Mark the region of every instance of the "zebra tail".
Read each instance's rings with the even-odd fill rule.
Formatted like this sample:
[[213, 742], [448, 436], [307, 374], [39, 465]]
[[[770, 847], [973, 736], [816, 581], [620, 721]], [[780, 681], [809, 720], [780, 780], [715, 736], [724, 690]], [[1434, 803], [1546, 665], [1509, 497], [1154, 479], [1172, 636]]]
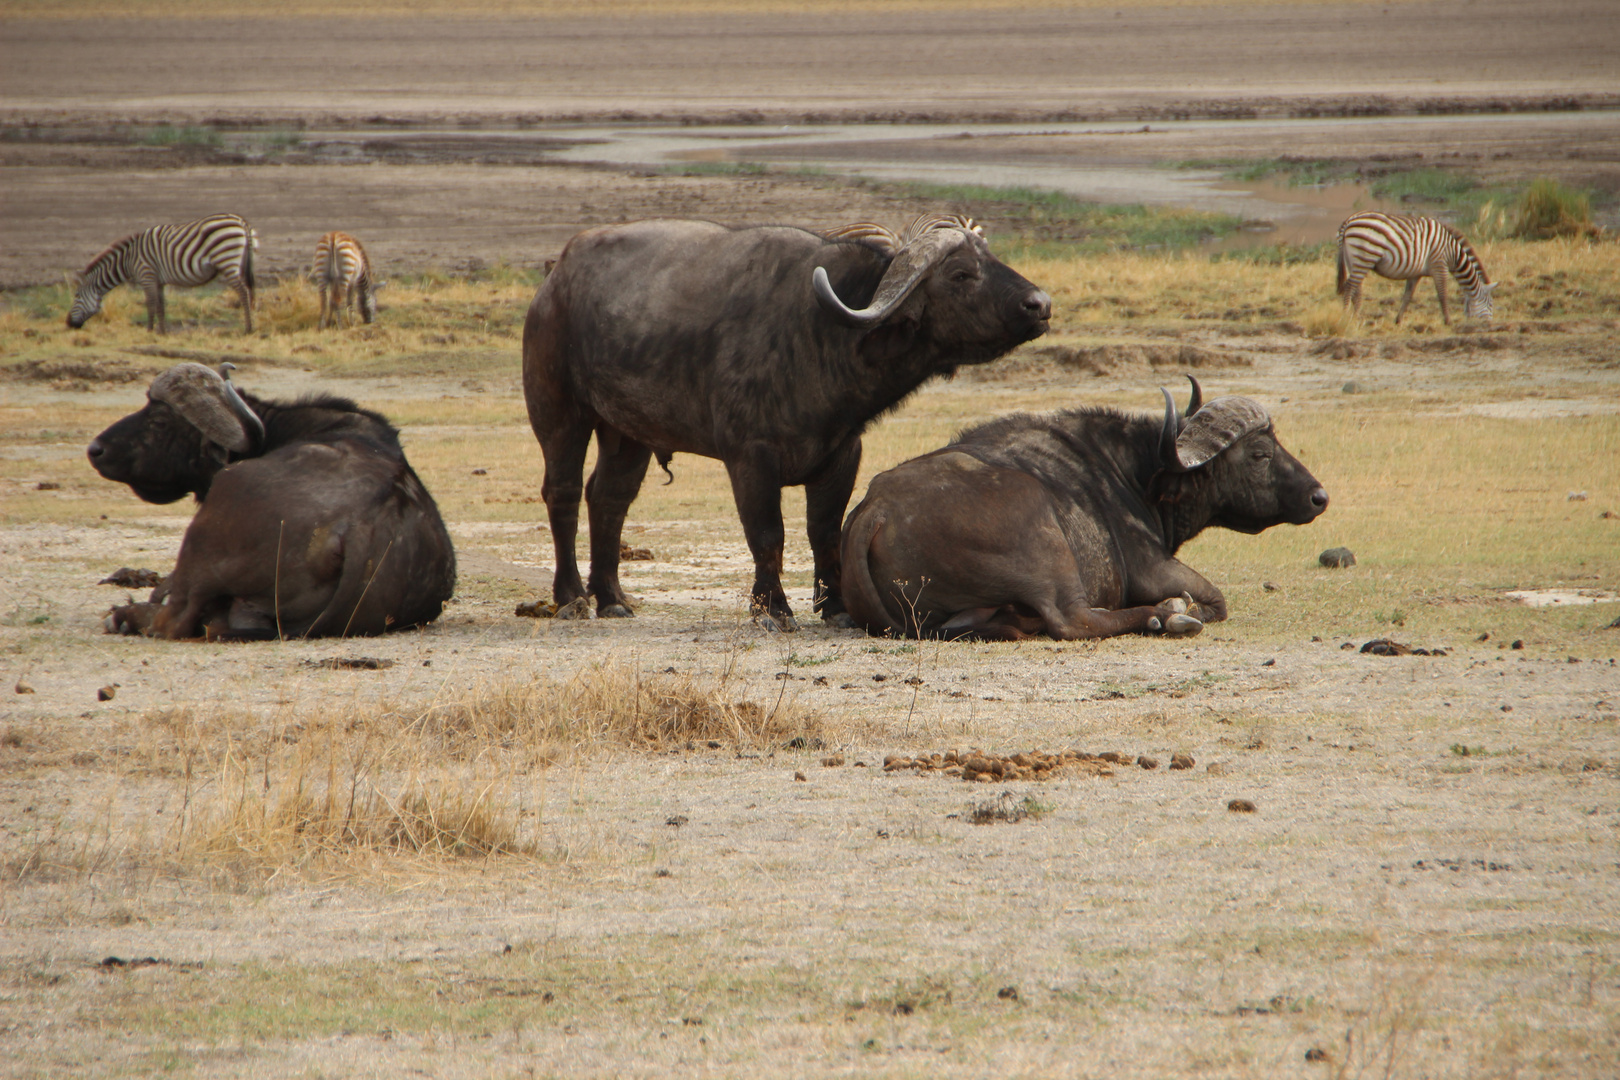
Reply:
[[254, 272], [254, 251], [258, 245], [258, 240], [256, 230], [249, 228], [242, 261], [241, 275], [249, 290], [256, 291], [256, 284]]
[[1338, 246], [1336, 261], [1336, 291], [1338, 296], [1344, 296], [1348, 276], [1345, 255], [1344, 244], [1342, 239]]

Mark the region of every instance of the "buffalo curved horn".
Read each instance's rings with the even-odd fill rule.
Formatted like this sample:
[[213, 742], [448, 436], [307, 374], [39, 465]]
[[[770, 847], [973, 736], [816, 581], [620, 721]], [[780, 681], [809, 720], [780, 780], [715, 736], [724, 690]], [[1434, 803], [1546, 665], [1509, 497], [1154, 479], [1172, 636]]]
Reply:
[[253, 447], [253, 441], [245, 425], [229, 402], [226, 382], [219, 374], [198, 363], [183, 363], [170, 368], [155, 378], [148, 391], [149, 399], [166, 403], [202, 433], [210, 441], [234, 453], [245, 454]]
[[857, 328], [871, 327], [883, 321], [907, 298], [918, 283], [935, 265], [968, 241], [969, 233], [957, 228], [948, 228], [927, 232], [902, 248], [894, 257], [879, 284], [870, 304], [862, 310], [851, 309], [837, 296], [823, 267], [816, 267], [812, 276], [812, 287], [821, 306], [845, 324]]
[[1160, 439], [1159, 455], [1161, 464], [1165, 467], [1176, 469], [1181, 468], [1177, 453], [1177, 439], [1180, 429], [1176, 408], [1170, 392], [1161, 386], [1161, 391], [1165, 404], [1165, 414]]
[[[243, 429], [248, 435], [251, 445], [248, 453], [257, 454], [265, 442], [265, 428], [262, 420], [246, 403], [241, 397], [230, 380], [230, 373], [237, 369], [235, 364], [225, 361], [219, 367], [218, 372], [224, 382], [227, 404], [242, 423]], [[379, 286], [373, 284], [373, 291]]]
[[1185, 470], [1201, 466], [1250, 433], [1270, 428], [1272, 419], [1259, 403], [1245, 397], [1231, 396], [1216, 399], [1205, 405], [1185, 423], [1175, 442], [1175, 459]]
[[1191, 394], [1188, 406], [1184, 415], [1190, 418], [1199, 411], [1203, 403], [1201, 385], [1193, 375], [1188, 373], [1187, 377], [1191, 385]]

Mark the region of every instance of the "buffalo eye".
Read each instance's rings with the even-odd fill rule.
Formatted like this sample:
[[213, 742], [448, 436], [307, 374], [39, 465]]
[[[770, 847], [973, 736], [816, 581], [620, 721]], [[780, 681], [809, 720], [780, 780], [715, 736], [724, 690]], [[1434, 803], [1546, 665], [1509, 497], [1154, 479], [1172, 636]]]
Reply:
[[956, 270], [951, 274], [950, 279], [953, 283], [959, 284], [977, 280], [979, 276], [975, 270], [965, 268]]

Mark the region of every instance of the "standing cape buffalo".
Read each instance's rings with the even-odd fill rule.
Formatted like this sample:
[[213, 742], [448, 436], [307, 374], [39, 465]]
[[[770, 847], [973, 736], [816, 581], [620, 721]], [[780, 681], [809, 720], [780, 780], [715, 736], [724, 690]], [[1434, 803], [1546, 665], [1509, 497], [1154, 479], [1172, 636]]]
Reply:
[[201, 504], [184, 537], [175, 569], [147, 603], [118, 608], [108, 629], [171, 638], [231, 636], [238, 638], [369, 635], [431, 622], [454, 590], [455, 554], [437, 507], [406, 460], [395, 429], [385, 418], [342, 398], [315, 394], [287, 404], [238, 393], [224, 377], [199, 364], [183, 363], [159, 375], [149, 389], [147, 406], [107, 428], [87, 448], [91, 463], [102, 476], [128, 485], [147, 502], [170, 503], [192, 492]]
[[[788, 226], [733, 229], [702, 221], [654, 220], [589, 230], [572, 238], [529, 308], [524, 334], [524, 383], [529, 416], [546, 461], [543, 489], [557, 553], [553, 598], [560, 605], [589, 594], [602, 617], [632, 614], [617, 574], [622, 525], [654, 454], [665, 465], [673, 453], [694, 453], [724, 461], [754, 563], [753, 608], [787, 629], [796, 625], [780, 582], [783, 546], [781, 487], [804, 484], [815, 575], [815, 607], [827, 620], [849, 624], [839, 592], [839, 525], [852, 492], [865, 427], [932, 377], [993, 359], [1046, 331], [1050, 297], [993, 257], [967, 219], [923, 219], [897, 244], [869, 235], [829, 237]], [[574, 550], [582, 488], [588, 503], [591, 563], [588, 587], [581, 579]], [[581, 483], [588, 442], [596, 433], [599, 460], [587, 484]]]
[[1201, 391], [1195, 379], [1187, 417], [1179, 417], [1166, 391], [1164, 421], [1101, 409], [1074, 409], [1045, 415], [1013, 414], [965, 431], [952, 444], [874, 477], [865, 500], [851, 513], [843, 533], [843, 593], [854, 621], [874, 634], [1016, 640], [1043, 631], [1057, 639], [1092, 638], [1149, 630], [1191, 635], [1228, 614], [1220, 589], [1173, 557], [1181, 545], [1211, 525], [1253, 534], [1280, 523], [1308, 524], [1326, 508], [1329, 496], [1312, 475], [1276, 441], [1266, 410], [1249, 398], [1225, 397], [1201, 406]]

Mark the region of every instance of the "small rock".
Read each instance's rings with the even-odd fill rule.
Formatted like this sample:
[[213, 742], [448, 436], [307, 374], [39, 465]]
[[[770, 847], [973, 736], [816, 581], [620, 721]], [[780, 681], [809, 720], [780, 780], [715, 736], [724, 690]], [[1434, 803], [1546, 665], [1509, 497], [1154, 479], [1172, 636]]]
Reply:
[[654, 555], [649, 548], [635, 547], [621, 541], [620, 550], [620, 561], [654, 561]]
[[1195, 764], [1195, 760], [1192, 756], [1185, 753], [1175, 753], [1172, 756], [1169, 768], [1172, 770], [1188, 770], [1193, 768]]
[[1489, 632], [1484, 632], [1477, 636], [1475, 640], [1478, 642], [1484, 642], [1489, 640], [1491, 636]]
[[1267, 592], [1274, 592], [1279, 591], [1280, 587], [1276, 583], [1269, 581], [1264, 581], [1262, 585], [1263, 590]]
[[1306, 1051], [1304, 1057], [1305, 1061], [1310, 1062], [1324, 1062], [1329, 1060], [1327, 1052], [1320, 1048], [1313, 1047]]
[[1516, 650], [1522, 650], [1524, 647], [1524, 641], [1521, 639], [1516, 639], [1511, 644], [1511, 649]]
[[32, 694], [36, 692], [35, 688], [29, 683], [23, 679], [19, 679], [14, 686], [14, 690], [16, 694]]
[[1159, 763], [1156, 759], [1143, 755], [1138, 757], [1136, 762], [1138, 766], [1145, 770], [1154, 770], [1159, 767]]
[[1586, 501], [1588, 498], [1588, 493], [1585, 491], [1570, 491], [1566, 497], [1566, 501]]
[[42, 481], [36, 484], [36, 490], [41, 491], [52, 491], [60, 489], [60, 484], [56, 482], [46, 481]]
[[113, 700], [116, 695], [116, 687], [112, 685], [106, 685], [98, 689], [97, 694], [98, 701], [105, 702]]
[[835, 754], [822, 758], [822, 765], [825, 767], [839, 767], [845, 764], [845, 757], [841, 754]]
[[1019, 993], [1015, 986], [1005, 986], [998, 990], [997, 995], [998, 999], [1002, 1000], [1019, 1001]]
[[476, 468], [470, 471], [472, 475], [479, 476], [487, 475], [487, 469], [483, 468]]
[[1222, 762], [1211, 762], [1206, 768], [1209, 775], [1214, 776], [1224, 776], [1227, 772], [1226, 765]]
[[1357, 564], [1355, 556], [1348, 548], [1338, 547], [1325, 550], [1319, 554], [1319, 563], [1324, 567], [1337, 569], [1351, 567]]
[[1233, 799], [1228, 802], [1227, 808], [1230, 812], [1241, 813], [1252, 813], [1256, 812], [1256, 806], [1252, 801], [1245, 799]]
[[678, 828], [688, 823], [689, 819], [687, 816], [678, 814], [667, 817], [665, 824], [671, 827]]
[[1274, 658], [1264, 661], [1260, 666], [1270, 667], [1274, 667], [1276, 664], [1276, 660]]
[[1347, 394], [1358, 394], [1364, 392], [1362, 384], [1352, 380], [1342, 384], [1341, 392]]
[[794, 777], [795, 781], [803, 782], [808, 780], [806, 774], [802, 771], [795, 771]]
[[1409, 646], [1387, 638], [1381, 638], [1366, 642], [1359, 651], [1364, 654], [1383, 656], [1400, 656], [1411, 655], [1413, 651]]

